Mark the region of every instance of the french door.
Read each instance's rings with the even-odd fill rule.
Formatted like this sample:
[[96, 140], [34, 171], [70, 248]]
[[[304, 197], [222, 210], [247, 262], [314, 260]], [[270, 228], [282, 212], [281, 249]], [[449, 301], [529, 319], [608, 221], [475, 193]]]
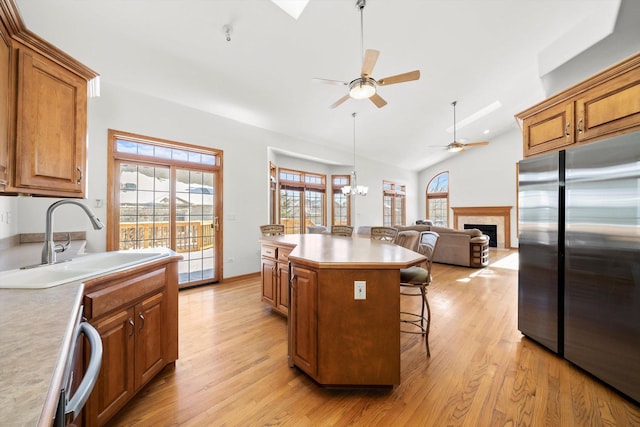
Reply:
[[109, 181], [113, 187], [108, 201], [109, 213], [107, 250], [170, 248], [184, 257], [179, 263], [179, 287], [187, 287], [219, 281], [221, 273], [221, 237], [219, 219], [221, 210], [221, 153], [208, 151], [204, 154], [194, 147], [174, 144], [170, 146], [168, 142], [110, 131], [110, 174]]

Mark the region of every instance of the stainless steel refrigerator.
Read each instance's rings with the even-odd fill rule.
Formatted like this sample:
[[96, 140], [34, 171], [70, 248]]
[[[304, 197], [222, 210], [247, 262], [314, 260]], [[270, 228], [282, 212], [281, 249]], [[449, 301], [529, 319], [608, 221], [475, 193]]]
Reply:
[[[519, 283], [519, 329], [526, 335], [544, 345], [635, 400], [640, 402], [640, 132], [636, 132], [580, 146], [548, 156], [524, 160], [520, 164], [520, 260]], [[557, 170], [548, 171], [539, 164], [557, 164]], [[551, 176], [557, 176], [557, 182], [552, 182]]]
[[564, 152], [556, 152], [548, 155], [520, 161], [519, 168], [519, 293], [518, 327], [523, 333], [556, 353], [562, 353], [562, 322], [560, 309], [563, 289], [563, 283], [561, 279], [562, 267], [562, 200], [561, 162], [564, 158]]

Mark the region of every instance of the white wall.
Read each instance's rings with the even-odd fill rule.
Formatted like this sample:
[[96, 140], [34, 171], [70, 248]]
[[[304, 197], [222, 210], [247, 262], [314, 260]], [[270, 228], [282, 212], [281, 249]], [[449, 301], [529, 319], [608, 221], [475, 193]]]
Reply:
[[[103, 83], [101, 97], [89, 100], [88, 125], [88, 187], [86, 204], [102, 219], [106, 221], [107, 177], [107, 129], [113, 129], [224, 150], [223, 159], [223, 277], [230, 277], [259, 271], [258, 226], [268, 221], [268, 147], [276, 147], [291, 152], [299, 152], [336, 163], [351, 163], [353, 152], [328, 151], [325, 147], [240, 123]], [[415, 191], [417, 174], [362, 158], [357, 159], [359, 179], [370, 187], [370, 195], [356, 201], [356, 224], [380, 224], [382, 220], [382, 179], [406, 184], [409, 194]], [[57, 209], [54, 218], [55, 231], [87, 230], [87, 252], [105, 251], [106, 247], [106, 232], [93, 230], [83, 211], [76, 206], [65, 205]], [[45, 211], [55, 198], [18, 198], [18, 233], [44, 232]], [[344, 173], [350, 170], [350, 166], [339, 166], [316, 165], [320, 169], [328, 168], [326, 173]], [[284, 167], [296, 167], [302, 160], [282, 157], [276, 160]], [[416, 219], [416, 198], [409, 197], [408, 221]], [[95, 207], [98, 199], [106, 201], [102, 208]], [[311, 171], [312, 162], [306, 162], [304, 168]]]
[[16, 197], [0, 197], [0, 240], [18, 234], [18, 220], [17, 209], [18, 203]]
[[[495, 138], [490, 138], [490, 145], [484, 146], [472, 147], [461, 153], [454, 153], [445, 161], [419, 172], [419, 195], [421, 215], [426, 216], [426, 188], [430, 180], [439, 173], [449, 171], [449, 207], [492, 206], [512, 206], [511, 217], [511, 246], [516, 248], [518, 244], [517, 233], [517, 216], [516, 211], [517, 189], [516, 163], [522, 159], [522, 135], [514, 120], [514, 126], [512, 130]], [[453, 211], [449, 210], [450, 226], [452, 226]]]

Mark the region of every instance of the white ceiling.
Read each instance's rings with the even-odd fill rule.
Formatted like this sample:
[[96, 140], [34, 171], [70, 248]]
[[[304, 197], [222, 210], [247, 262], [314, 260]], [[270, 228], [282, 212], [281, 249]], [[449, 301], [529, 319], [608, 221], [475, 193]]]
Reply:
[[[621, 0], [369, 0], [364, 11], [364, 47], [381, 51], [372, 77], [380, 78], [417, 69], [421, 70], [421, 80], [378, 88], [380, 94], [389, 104], [380, 110], [367, 100], [349, 100], [334, 110], [327, 107], [347, 92], [343, 87], [311, 83], [314, 77], [347, 81], [358, 77], [361, 64], [360, 15], [353, 0], [311, 0], [297, 21], [268, 0], [15, 0], [28, 28], [100, 73], [104, 81], [308, 141], [351, 152], [353, 142], [352, 113], [357, 112], [357, 151], [360, 156], [391, 162], [406, 169], [420, 170], [451, 155], [439, 147], [450, 143], [454, 136], [446, 131], [453, 123], [451, 102], [457, 100], [458, 122], [497, 100], [503, 105], [492, 113], [456, 131], [458, 139], [488, 140], [517, 126], [513, 115], [545, 98], [538, 69], [550, 70], [584, 50], [610, 32]], [[232, 26], [231, 41], [227, 41], [222, 27]]]

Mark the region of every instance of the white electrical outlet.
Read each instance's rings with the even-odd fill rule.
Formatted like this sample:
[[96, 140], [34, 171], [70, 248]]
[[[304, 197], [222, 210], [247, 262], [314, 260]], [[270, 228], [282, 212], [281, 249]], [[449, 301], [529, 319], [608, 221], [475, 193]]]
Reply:
[[366, 281], [354, 281], [354, 299], [357, 300], [365, 300], [366, 298]]

